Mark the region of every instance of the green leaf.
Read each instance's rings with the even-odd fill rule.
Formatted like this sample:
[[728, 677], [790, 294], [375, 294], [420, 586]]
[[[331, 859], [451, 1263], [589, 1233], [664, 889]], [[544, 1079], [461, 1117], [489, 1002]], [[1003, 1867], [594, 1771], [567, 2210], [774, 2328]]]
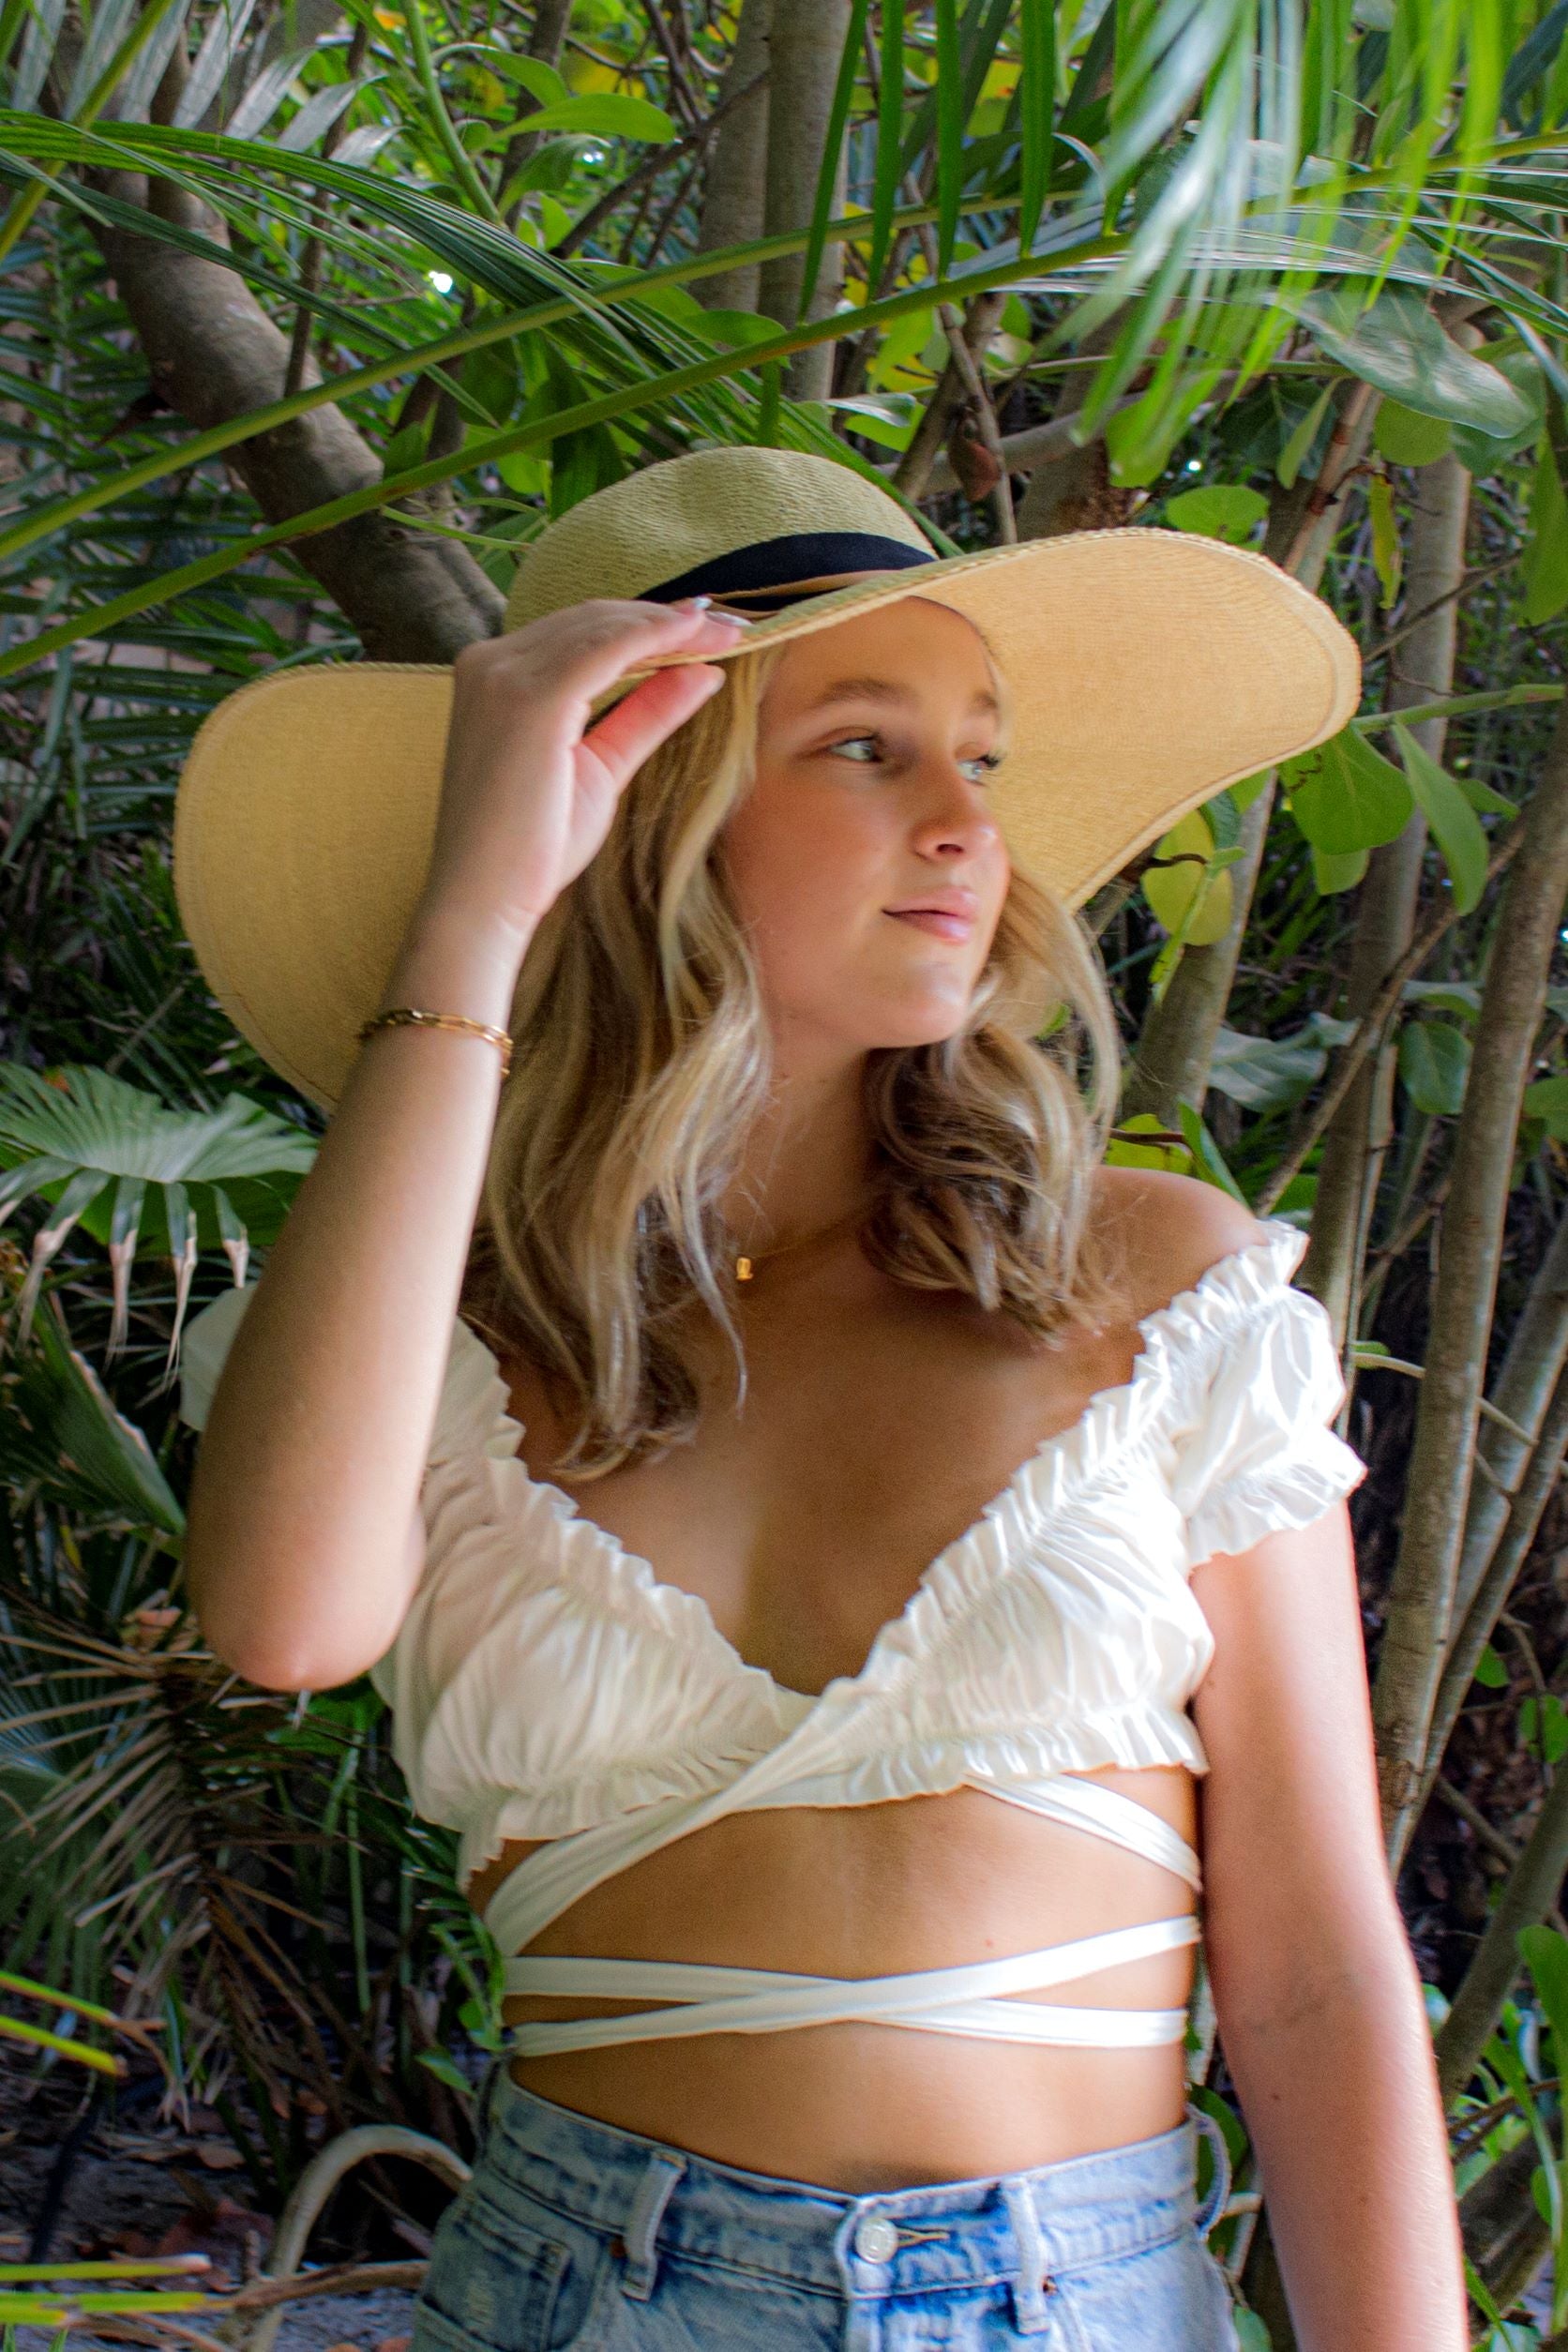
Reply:
[[1523, 573], [1523, 614], [1533, 626], [1553, 618], [1568, 601], [1568, 510], [1549, 436], [1543, 432], [1531, 490], [1528, 542]]
[[1056, 0], [1020, 0], [1018, 35], [1021, 62], [1019, 91], [1021, 143], [1019, 195], [1017, 229], [1021, 250], [1027, 252], [1036, 233], [1049, 182], [1051, 158], [1055, 141], [1056, 68]]
[[1166, 500], [1165, 518], [1175, 528], [1235, 544], [1244, 544], [1269, 510], [1266, 496], [1244, 485], [1215, 484], [1198, 487]]
[[474, 2085], [445, 2052], [428, 2050], [415, 2053], [417, 2062], [429, 2069], [444, 2085], [466, 2097], [473, 2096]]
[[1470, 912], [1480, 900], [1485, 882], [1488, 860], [1486, 837], [1475, 812], [1456, 782], [1426, 751], [1410, 730], [1396, 721], [1393, 731], [1402, 757], [1405, 776], [1447, 866], [1458, 912]]
[[1333, 387], [1327, 384], [1292, 430], [1275, 463], [1276, 479], [1287, 489], [1292, 487], [1313, 445], [1332, 398]]
[[[1558, 1932], [1541, 1923], [1518, 1930], [1517, 1944], [1563, 2059], [1568, 2060], [1568, 1941]], [[1561, 1703], [1548, 1693], [1548, 1703], [1555, 1703], [1557, 1717], [1562, 1718]], [[1563, 1738], [1568, 1741], [1568, 1726]], [[1521, 1708], [1521, 1732], [1524, 1712]]]
[[1475, 1667], [1474, 1680], [1486, 1688], [1506, 1688], [1509, 1681], [1507, 1670], [1494, 1646], [1489, 1641], [1484, 1647]]
[[36, 1347], [30, 1349], [12, 1400], [15, 1420], [7, 1434], [11, 1452], [8, 1466], [17, 1475], [37, 1474], [56, 1489], [63, 1473], [78, 1504], [112, 1514], [120, 1523], [157, 1529], [176, 1541], [183, 1535], [184, 1515], [143, 1431], [118, 1410], [91, 1364], [70, 1342], [57, 1293], [50, 1297], [31, 1326]]
[[891, 244], [893, 215], [897, 205], [900, 176], [900, 134], [903, 106], [905, 32], [905, 0], [883, 0], [881, 14], [881, 53], [876, 160], [871, 209], [872, 228], [867, 281], [873, 294], [880, 289]]
[[1542, 1699], [1533, 1695], [1524, 1700], [1519, 1710], [1518, 1727], [1522, 1742], [1539, 1753], [1545, 1763], [1555, 1764], [1568, 1748], [1568, 1718], [1557, 1695], [1548, 1692]]
[[1528, 416], [1516, 433], [1500, 440], [1483, 435], [1456, 424], [1453, 433], [1454, 453], [1471, 474], [1485, 476], [1534, 444], [1545, 421], [1545, 389], [1542, 370], [1532, 353], [1517, 348], [1498, 354], [1489, 363], [1507, 377], [1527, 405]]
[[1192, 1153], [1194, 1176], [1228, 1192], [1244, 1205], [1244, 1196], [1198, 1110], [1183, 1101], [1178, 1107], [1179, 1124]]
[[936, 61], [938, 246], [938, 277], [945, 278], [951, 270], [964, 176], [964, 138], [966, 109], [956, 0], [935, 0]]
[[[1192, 1153], [1184, 1142], [1168, 1140], [1163, 1123], [1154, 1113], [1140, 1112], [1120, 1121], [1109, 1140], [1105, 1156], [1108, 1166], [1148, 1168], [1186, 1174], [1191, 1171]], [[1137, 1139], [1142, 1134], [1152, 1138], [1147, 1144]]]
[[1180, 936], [1184, 946], [1212, 945], [1226, 935], [1232, 913], [1232, 888], [1229, 872], [1214, 867], [1215, 842], [1206, 812], [1200, 808], [1188, 813], [1156, 843], [1139, 880], [1142, 893], [1153, 912], [1168, 933]]
[[1357, 1024], [1316, 1012], [1301, 1029], [1284, 1039], [1249, 1035], [1221, 1025], [1217, 1032], [1211, 1067], [1211, 1083], [1245, 1108], [1263, 1112], [1288, 1108], [1301, 1099], [1324, 1074], [1329, 1048], [1347, 1043]]
[[873, 397], [843, 396], [800, 405], [810, 411], [846, 412], [849, 429], [889, 447], [901, 450], [908, 446], [922, 406], [912, 393], [891, 392]]
[[602, 137], [623, 137], [652, 143], [666, 143], [677, 137], [676, 125], [661, 108], [630, 93], [602, 92], [565, 97], [520, 119], [507, 135], [525, 128], [530, 134], [567, 132]]
[[1321, 896], [1335, 895], [1358, 885], [1366, 874], [1369, 853], [1364, 850], [1339, 854], [1323, 852], [1313, 843], [1311, 852], [1316, 886]]
[[1423, 1005], [1431, 1010], [1455, 1013], [1471, 1020], [1479, 1016], [1481, 999], [1480, 984], [1462, 982], [1430, 982], [1412, 979], [1405, 983], [1401, 993], [1405, 1001]]
[[1470, 427], [1500, 441], [1520, 430], [1529, 418], [1530, 405], [1504, 374], [1452, 341], [1413, 288], [1387, 284], [1369, 308], [1356, 315], [1364, 279], [1345, 279], [1299, 296], [1278, 294], [1275, 298], [1306, 324], [1323, 350], [1363, 380], [1419, 413]]
[[1394, 509], [1392, 486], [1386, 475], [1374, 475], [1366, 487], [1372, 531], [1373, 565], [1380, 583], [1381, 604], [1385, 610], [1396, 601], [1402, 569], [1402, 551]]
[[1465, 797], [1479, 814], [1490, 813], [1509, 818], [1518, 816], [1518, 806], [1478, 778], [1460, 772], [1455, 778]]
[[1554, 1140], [1568, 1141], [1568, 1076], [1556, 1076], [1533, 1083], [1525, 1090], [1523, 1104], [1524, 1116], [1542, 1121]]
[[1355, 728], [1348, 728], [1311, 751], [1280, 763], [1280, 776], [1289, 796], [1292, 813], [1303, 834], [1316, 848], [1336, 858], [1373, 849], [1399, 837], [1415, 805], [1409, 783], [1401, 769], [1377, 753]]
[[[567, 102], [569, 95], [567, 85], [561, 74], [541, 59], [518, 55], [485, 43], [471, 53], [490, 71], [521, 85], [536, 99], [541, 107]], [[520, 122], [512, 127], [512, 136], [524, 126]]]
[[1451, 1023], [1416, 1019], [1406, 1022], [1399, 1039], [1398, 1070], [1408, 1094], [1417, 1109], [1433, 1116], [1456, 1116], [1461, 1109], [1471, 1053], [1470, 1037]]
[[1452, 427], [1447, 419], [1431, 416], [1398, 400], [1385, 398], [1380, 404], [1373, 430], [1373, 444], [1377, 451], [1392, 463], [1417, 468], [1435, 461], [1446, 454], [1452, 445]]

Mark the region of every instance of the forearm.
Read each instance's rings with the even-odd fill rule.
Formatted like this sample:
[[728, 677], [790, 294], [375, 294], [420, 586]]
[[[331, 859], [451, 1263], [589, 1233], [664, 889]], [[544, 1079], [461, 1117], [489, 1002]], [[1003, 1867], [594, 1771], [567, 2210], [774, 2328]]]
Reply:
[[[494, 1046], [445, 1031], [401, 1027], [376, 1034], [360, 1051], [223, 1365], [192, 1474], [186, 1551], [187, 1586], [206, 1636], [219, 1655], [253, 1679], [282, 1688], [321, 1686], [358, 1673], [388, 1646], [408, 1603], [418, 1494], [493, 1128], [502, 1063]], [[522, 948], [435, 911], [415, 919], [377, 1010], [406, 1003], [505, 1027]]]
[[1366, 1951], [1314, 1960], [1304, 1953], [1297, 1981], [1274, 2008], [1231, 1999], [1229, 2017], [1216, 1985], [1221, 2042], [1258, 2156], [1264, 2198], [1301, 2352], [1464, 2352], [1469, 2341], [1459, 2235], [1447, 2138], [1420, 1985], [1396, 1922]]

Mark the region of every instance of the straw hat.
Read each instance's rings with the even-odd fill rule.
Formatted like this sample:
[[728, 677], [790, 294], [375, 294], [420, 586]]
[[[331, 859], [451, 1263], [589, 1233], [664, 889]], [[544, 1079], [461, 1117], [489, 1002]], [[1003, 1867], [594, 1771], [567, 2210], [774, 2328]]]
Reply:
[[[593, 596], [672, 600], [698, 592], [761, 615], [733, 651], [785, 641], [913, 595], [963, 612], [983, 633], [1014, 697], [1014, 733], [989, 794], [1012, 857], [1073, 906], [1219, 788], [1322, 742], [1346, 725], [1360, 701], [1360, 661], [1354, 641], [1323, 603], [1267, 557], [1216, 540], [1151, 526], [1095, 529], [941, 559], [904, 506], [850, 465], [798, 451], [746, 446], [709, 449], [652, 465], [583, 500], [548, 526], [524, 552], [505, 613], [506, 630]], [[181, 917], [213, 994], [263, 1058], [319, 1108], [332, 1108], [358, 1048], [354, 1033], [379, 1003], [430, 867], [453, 686], [450, 666], [373, 661], [307, 666], [270, 673], [228, 695], [200, 727], [183, 771], [173, 815], [173, 880]]]

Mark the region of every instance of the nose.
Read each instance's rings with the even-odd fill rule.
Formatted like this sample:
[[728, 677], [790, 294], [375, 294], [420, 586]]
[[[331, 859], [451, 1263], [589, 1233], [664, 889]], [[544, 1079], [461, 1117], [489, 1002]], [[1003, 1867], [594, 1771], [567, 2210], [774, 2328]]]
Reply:
[[956, 853], [972, 858], [981, 858], [1001, 843], [1001, 828], [986, 799], [987, 787], [971, 781], [954, 758], [941, 758], [929, 762], [927, 792], [915, 837], [917, 845], [925, 853]]

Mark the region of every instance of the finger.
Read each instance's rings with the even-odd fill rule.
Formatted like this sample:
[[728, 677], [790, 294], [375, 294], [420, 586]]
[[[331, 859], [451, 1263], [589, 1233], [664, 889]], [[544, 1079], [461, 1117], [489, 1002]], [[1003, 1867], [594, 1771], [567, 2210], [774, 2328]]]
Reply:
[[582, 747], [601, 761], [617, 790], [655, 749], [720, 687], [725, 674], [716, 665], [693, 664], [660, 671], [637, 686], [581, 737]]
[[560, 672], [562, 683], [589, 699], [616, 684], [626, 671], [668, 655], [701, 656], [732, 650], [746, 634], [745, 627], [725, 616], [671, 607], [639, 606], [629, 602], [622, 608], [626, 619], [608, 617], [566, 655]]

